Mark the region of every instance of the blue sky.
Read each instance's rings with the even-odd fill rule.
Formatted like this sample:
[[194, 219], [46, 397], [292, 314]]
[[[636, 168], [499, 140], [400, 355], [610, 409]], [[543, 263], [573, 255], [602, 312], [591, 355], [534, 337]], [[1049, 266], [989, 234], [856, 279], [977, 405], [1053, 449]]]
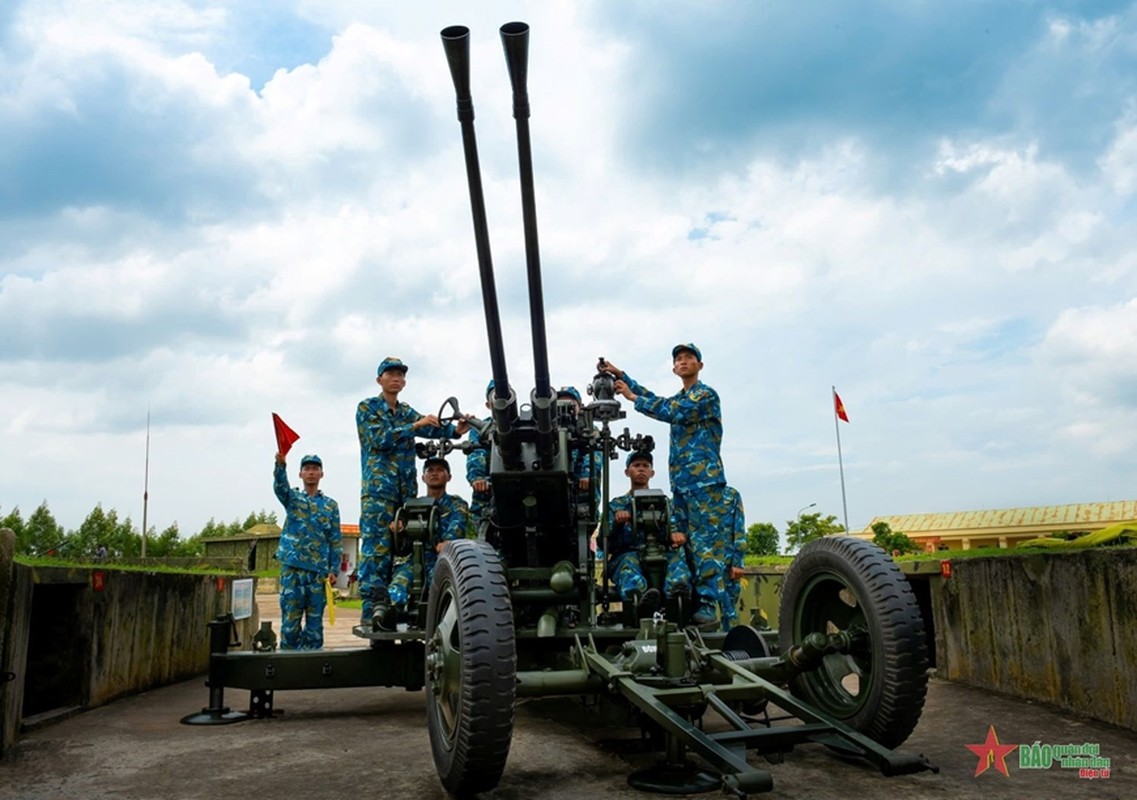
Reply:
[[[191, 531], [276, 505], [270, 486], [273, 410], [302, 434], [298, 448], [324, 456], [327, 492], [341, 501], [348, 522], [359, 515], [355, 403], [375, 392], [374, 367], [387, 354], [412, 364], [404, 399], [426, 414], [452, 394], [476, 411], [489, 368], [453, 90], [437, 32], [455, 22], [472, 27], [472, 86], [507, 353], [519, 389], [532, 386], [512, 102], [496, 28], [514, 18], [531, 23], [531, 117], [553, 383], [585, 385], [602, 353], [661, 394], [677, 388], [667, 355], [674, 342], [694, 340], [704, 349], [704, 379], [723, 396], [727, 477], [745, 497], [748, 519], [784, 525], [803, 506], [842, 516], [830, 385], [838, 386], [852, 422], [841, 427], [850, 525], [859, 530], [877, 515], [1132, 499], [1137, 420], [1137, 203], [1137, 8], [1131, 3], [527, 3], [402, 5], [358, 2], [9, 2], [0, 14], [0, 452], [20, 459], [0, 491], [0, 515], [18, 506], [26, 516], [44, 499], [66, 527], [76, 527], [97, 502], [141, 522], [146, 412], [152, 413], [149, 524]], [[665, 427], [630, 413], [628, 427], [666, 439]]]

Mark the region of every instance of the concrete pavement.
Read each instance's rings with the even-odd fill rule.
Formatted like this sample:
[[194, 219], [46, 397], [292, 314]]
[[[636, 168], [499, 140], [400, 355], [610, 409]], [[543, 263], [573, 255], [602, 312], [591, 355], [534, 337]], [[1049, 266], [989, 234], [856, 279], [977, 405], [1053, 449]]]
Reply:
[[[104, 798], [217, 799], [249, 796], [328, 800], [342, 797], [445, 798], [434, 771], [425, 724], [423, 693], [379, 688], [277, 692], [278, 718], [213, 727], [181, 726], [179, 719], [208, 705], [207, 690], [200, 679], [134, 696], [25, 734], [0, 767], [0, 800], [100, 800]], [[1137, 798], [1137, 734], [1049, 708], [933, 679], [922, 721], [903, 749], [924, 754], [940, 767], [940, 773], [886, 778], [867, 765], [845, 762], [820, 746], [803, 746], [786, 756], [784, 763], [768, 765], [776, 786], [769, 798], [846, 798], [850, 797], [955, 798]], [[625, 783], [629, 771], [654, 763], [654, 756], [639, 753], [637, 730], [605, 722], [575, 700], [539, 700], [519, 705], [510, 757], [500, 786], [485, 796], [510, 800], [525, 798], [644, 798]], [[992, 725], [1001, 744], [1096, 744], [1112, 765], [1109, 779], [1088, 780], [1055, 764], [1048, 769], [1022, 769], [1017, 751], [1006, 757], [1007, 776], [992, 767], [976, 777], [979, 760], [965, 745], [983, 743]], [[356, 612], [344, 613], [327, 637], [330, 646], [357, 645], [350, 633]], [[249, 693], [229, 689], [225, 702], [236, 709], [246, 707]]]

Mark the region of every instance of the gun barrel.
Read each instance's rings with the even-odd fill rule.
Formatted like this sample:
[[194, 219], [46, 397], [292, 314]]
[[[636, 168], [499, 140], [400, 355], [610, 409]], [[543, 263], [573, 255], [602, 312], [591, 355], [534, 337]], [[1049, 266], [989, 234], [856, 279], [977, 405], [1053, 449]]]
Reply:
[[486, 212], [474, 126], [474, 115], [469, 76], [469, 29], [464, 26], [450, 26], [440, 32], [456, 93], [458, 118], [461, 127], [483, 301], [493, 378], [495, 383], [492, 413], [499, 435], [503, 455], [508, 464], [517, 464], [520, 458], [520, 441], [510, 433], [517, 417], [516, 395], [511, 391], [506, 364], [492, 259], [490, 248]]
[[522, 22], [510, 22], [501, 27], [500, 32], [513, 92], [513, 111], [516, 124], [529, 295], [535, 378], [535, 396], [539, 398], [553, 397], [550, 383], [536, 214], [536, 208], [529, 123], [530, 111], [527, 86], [529, 26]]
[[474, 114], [469, 75], [469, 29], [464, 26], [450, 26], [440, 32], [456, 93], [458, 119], [461, 126], [466, 167], [490, 354], [495, 396], [502, 400], [508, 400], [511, 395], [504, 350], [500, 316], [497, 300], [496, 285], [489, 242], [488, 227], [474, 125]]

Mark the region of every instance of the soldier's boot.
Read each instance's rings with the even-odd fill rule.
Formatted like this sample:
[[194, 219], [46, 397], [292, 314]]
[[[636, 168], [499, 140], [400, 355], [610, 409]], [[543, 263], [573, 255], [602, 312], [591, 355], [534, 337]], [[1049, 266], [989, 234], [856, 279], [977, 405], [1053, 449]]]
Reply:
[[386, 587], [381, 587], [375, 594], [375, 600], [372, 621], [373, 630], [390, 632], [395, 630], [396, 610], [391, 603]]
[[648, 588], [639, 599], [638, 608], [638, 616], [643, 618], [652, 616], [660, 609], [662, 598], [660, 591], [655, 588]]
[[708, 606], [704, 605], [699, 607], [691, 617], [691, 623], [696, 626], [701, 630], [712, 630], [718, 626], [718, 619], [714, 609]]

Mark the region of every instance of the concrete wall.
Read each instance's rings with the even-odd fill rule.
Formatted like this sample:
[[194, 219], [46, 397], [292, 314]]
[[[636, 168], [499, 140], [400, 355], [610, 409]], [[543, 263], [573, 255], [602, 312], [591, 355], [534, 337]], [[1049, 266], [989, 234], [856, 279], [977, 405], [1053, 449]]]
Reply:
[[[0, 755], [14, 742], [22, 725], [28, 722], [24, 702], [27, 690], [52, 692], [53, 687], [45, 673], [51, 672], [53, 660], [73, 672], [77, 686], [70, 681], [60, 697], [61, 706], [95, 707], [125, 695], [168, 684], [204, 673], [208, 669], [209, 645], [207, 622], [230, 609], [231, 577], [120, 571], [116, 570], [28, 567], [12, 562], [4, 531], [0, 531], [0, 610], [5, 612], [0, 628], [0, 679], [7, 673], [12, 679], [0, 682]], [[247, 649], [258, 624], [255, 604], [253, 617], [237, 623], [237, 637]], [[207, 690], [203, 687], [202, 706], [208, 702]]]
[[1137, 549], [1123, 548], [954, 560], [951, 578], [933, 583], [933, 605], [940, 676], [1009, 694], [1050, 703], [1120, 726], [1137, 730], [1137, 602]]

